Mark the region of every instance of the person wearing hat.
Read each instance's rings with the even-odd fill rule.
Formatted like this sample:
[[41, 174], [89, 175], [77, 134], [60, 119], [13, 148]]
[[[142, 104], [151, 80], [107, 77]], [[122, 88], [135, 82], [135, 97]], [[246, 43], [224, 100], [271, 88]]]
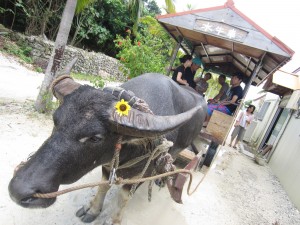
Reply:
[[196, 87], [196, 82], [194, 80], [195, 75], [197, 70], [201, 67], [202, 63], [199, 57], [196, 57], [192, 59], [192, 63], [190, 67], [186, 68], [186, 72], [185, 70], [186, 75], [186, 79], [190, 87], [192, 87], [194, 90]]

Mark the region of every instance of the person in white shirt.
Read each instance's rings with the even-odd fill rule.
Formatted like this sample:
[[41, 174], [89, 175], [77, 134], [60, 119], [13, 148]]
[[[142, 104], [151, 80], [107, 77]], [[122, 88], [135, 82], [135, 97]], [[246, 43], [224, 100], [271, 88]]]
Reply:
[[[236, 149], [236, 146], [239, 141], [243, 140], [244, 135], [247, 128], [251, 123], [254, 117], [253, 112], [254, 114], [255, 109], [255, 106], [253, 105], [249, 105], [245, 111], [240, 112], [235, 123], [235, 127], [231, 135], [231, 140], [229, 145], [231, 148], [231, 146]], [[234, 145], [232, 146], [234, 139], [235, 139]]]

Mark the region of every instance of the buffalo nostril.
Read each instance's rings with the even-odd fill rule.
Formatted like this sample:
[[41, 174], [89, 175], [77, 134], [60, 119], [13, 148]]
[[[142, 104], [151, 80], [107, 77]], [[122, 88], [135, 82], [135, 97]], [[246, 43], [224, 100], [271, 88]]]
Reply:
[[21, 204], [29, 204], [35, 200], [37, 198], [31, 197], [26, 197], [28, 198], [24, 198], [21, 200]]

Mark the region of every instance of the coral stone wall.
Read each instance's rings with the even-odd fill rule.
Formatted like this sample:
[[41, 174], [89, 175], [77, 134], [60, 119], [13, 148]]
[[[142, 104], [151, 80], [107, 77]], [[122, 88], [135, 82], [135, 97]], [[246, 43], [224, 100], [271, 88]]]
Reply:
[[[71, 46], [67, 46], [65, 50], [63, 60], [61, 66], [62, 68], [68, 62], [76, 56], [78, 57], [78, 60], [72, 71], [78, 73], [89, 74], [97, 76], [101, 76], [102, 78], [107, 79], [124, 82], [126, 78], [120, 68], [123, 68], [123, 65], [117, 59], [113, 58], [101, 53], [91, 52], [86, 51], [82, 49]], [[24, 41], [32, 48], [31, 55], [33, 59], [35, 64], [39, 66], [43, 69], [47, 67], [48, 60], [51, 55], [54, 44], [53, 42], [46, 40], [41, 37], [33, 36], [28, 37], [20, 34], [14, 34], [15, 39]]]

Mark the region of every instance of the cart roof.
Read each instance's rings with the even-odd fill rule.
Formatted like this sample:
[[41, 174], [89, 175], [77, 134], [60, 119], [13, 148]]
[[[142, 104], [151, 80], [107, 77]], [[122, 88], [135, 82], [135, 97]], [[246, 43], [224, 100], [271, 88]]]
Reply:
[[228, 0], [224, 5], [214, 7], [157, 16], [157, 20], [174, 39], [179, 42], [181, 36], [183, 39], [181, 46], [187, 53], [191, 54], [193, 53], [200, 57], [206, 69], [210, 69], [217, 72], [223, 73], [229, 76], [238, 71], [243, 73], [246, 77], [246, 82], [249, 81], [256, 68], [259, 70], [252, 82], [253, 85], [258, 85], [263, 82], [266, 78], [280, 68], [290, 60], [295, 52], [278, 39], [272, 36], [236, 8], [232, 0]]

